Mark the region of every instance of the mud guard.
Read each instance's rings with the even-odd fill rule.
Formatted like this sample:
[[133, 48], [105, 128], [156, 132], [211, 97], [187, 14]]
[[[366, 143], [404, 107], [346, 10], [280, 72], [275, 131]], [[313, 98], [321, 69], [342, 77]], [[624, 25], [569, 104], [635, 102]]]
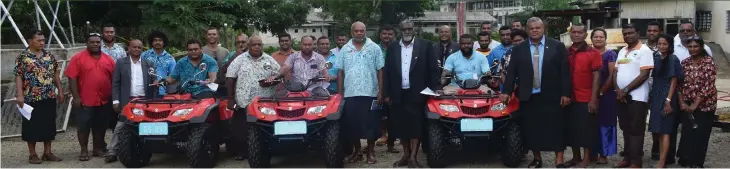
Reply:
[[438, 113], [432, 112], [428, 110], [425, 111], [425, 112], [427, 119], [432, 119], [437, 120], [435, 119], [440, 119], [441, 116]]
[[197, 116], [192, 118], [190, 118], [190, 123], [202, 123], [206, 121], [210, 113], [214, 108], [218, 107], [220, 101], [217, 98], [216, 101], [214, 104], [210, 105], [206, 108], [204, 112], [201, 116]]
[[340, 119], [343, 112], [345, 103], [345, 99], [341, 99], [340, 104], [339, 104], [337, 112], [334, 113], [327, 116], [326, 119], [329, 120], [338, 120]]

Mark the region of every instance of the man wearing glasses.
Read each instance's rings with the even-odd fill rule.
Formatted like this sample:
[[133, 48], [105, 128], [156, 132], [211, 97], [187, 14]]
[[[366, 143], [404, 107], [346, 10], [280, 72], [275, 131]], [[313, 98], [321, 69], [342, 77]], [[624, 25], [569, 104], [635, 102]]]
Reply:
[[[686, 41], [690, 38], [698, 36], [694, 27], [693, 23], [688, 21], [683, 21], [680, 25], [680, 31], [674, 40], [674, 55], [675, 55], [681, 60], [683, 60], [689, 58], [690, 56], [689, 52], [686, 46], [687, 45]], [[703, 47], [712, 58], [712, 52], [708, 45], [704, 45], [704, 47]]]
[[248, 36], [244, 33], [242, 33], [237, 36], [236, 37], [236, 42], [237, 48], [235, 52], [233, 52], [229, 53], [221, 63], [220, 69], [217, 75], [217, 82], [215, 82], [219, 84], [219, 90], [217, 90], [217, 95], [220, 96], [227, 96], [226, 83], [225, 76], [227, 72], [228, 67], [230, 64], [229, 60], [230, 61], [234, 60], [236, 57], [242, 54], [248, 50], [247, 42], [248, 40]]

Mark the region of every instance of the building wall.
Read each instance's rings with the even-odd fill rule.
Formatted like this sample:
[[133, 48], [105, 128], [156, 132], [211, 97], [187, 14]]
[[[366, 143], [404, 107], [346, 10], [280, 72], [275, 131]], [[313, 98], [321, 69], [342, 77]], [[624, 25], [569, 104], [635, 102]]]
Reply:
[[726, 51], [730, 51], [730, 32], [728, 32], [728, 21], [730, 21], [728, 17], [728, 11], [730, 11], [730, 1], [707, 1], [703, 2], [697, 2], [697, 10], [708, 11], [712, 12], [712, 24], [709, 32], [699, 32], [700, 36], [707, 41], [716, 43], [720, 45]]
[[620, 15], [620, 18], [633, 18], [640, 19], [663, 18], [695, 18], [695, 0], [654, 0], [650, 1], [636, 0], [626, 1], [622, 1], [620, 5], [621, 9], [623, 10]]

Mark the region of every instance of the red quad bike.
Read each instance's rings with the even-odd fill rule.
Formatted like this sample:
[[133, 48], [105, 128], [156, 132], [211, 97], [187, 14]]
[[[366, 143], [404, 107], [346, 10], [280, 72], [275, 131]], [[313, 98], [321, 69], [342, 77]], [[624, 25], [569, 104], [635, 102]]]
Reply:
[[[326, 167], [331, 168], [339, 168], [344, 167], [344, 153], [340, 141], [340, 125], [339, 121], [344, 103], [340, 94], [329, 95], [324, 91], [318, 91], [319, 87], [311, 92], [306, 91], [310, 84], [324, 80], [324, 78], [313, 78], [308, 81], [306, 85], [292, 81], [286, 86], [287, 91], [286, 95], [278, 94], [273, 97], [255, 97], [252, 102], [247, 108], [247, 120], [249, 124], [248, 137], [248, 163], [251, 168], [259, 168], [270, 167], [270, 161], [273, 155], [277, 155], [289, 153], [315, 151], [323, 153]], [[278, 79], [272, 83], [267, 83], [262, 80], [259, 84], [266, 86], [276, 85], [282, 81]]]
[[[472, 79], [457, 81], [461, 88], [455, 95], [449, 95], [433, 96], [428, 99], [426, 112], [427, 122], [427, 132], [423, 147], [427, 155], [427, 164], [431, 167], [441, 168], [454, 163], [458, 156], [469, 151], [474, 152], [481, 152], [485, 147], [489, 150], [501, 150], [501, 160], [507, 167], [516, 167], [524, 161], [525, 152], [519, 127], [512, 113], [518, 109], [518, 101], [514, 99], [507, 104], [501, 103], [498, 97], [500, 93], [484, 93], [478, 89], [481, 84], [486, 83], [490, 78], [499, 79], [495, 76], [484, 76], [479, 79]], [[495, 91], [499, 91], [499, 86], [489, 85]]]
[[[119, 160], [125, 167], [134, 168], [142, 167], [149, 163], [152, 153], [162, 153], [166, 152], [177, 153], [184, 153], [188, 158], [190, 167], [199, 167], [210, 168], [215, 166], [221, 142], [228, 140], [229, 127], [233, 111], [226, 109], [228, 102], [226, 98], [215, 98], [195, 99], [188, 93], [181, 93], [186, 85], [201, 85], [194, 81], [187, 81], [179, 88], [177, 93], [165, 95], [162, 99], [133, 99], [123, 108], [122, 115], [126, 118], [120, 118], [126, 124], [119, 132], [119, 140], [117, 153]], [[206, 69], [203, 62], [200, 67], [204, 69], [194, 75], [198, 75]], [[154, 69], [150, 68], [149, 74], [154, 75]], [[161, 87], [165, 86], [164, 82], [157, 85]]]

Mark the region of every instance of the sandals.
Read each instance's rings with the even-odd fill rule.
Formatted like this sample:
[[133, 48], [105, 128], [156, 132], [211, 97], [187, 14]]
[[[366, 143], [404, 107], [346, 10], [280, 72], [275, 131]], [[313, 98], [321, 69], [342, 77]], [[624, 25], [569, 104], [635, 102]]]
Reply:
[[90, 160], [90, 156], [87, 154], [81, 154], [83, 155], [79, 155], [78, 158], [79, 161], [88, 161]]
[[29, 157], [29, 161], [27, 161], [31, 164], [41, 164], [42, 162], [40, 158], [36, 155], [30, 155]]
[[46, 154], [42, 155], [41, 160], [46, 161], [51, 161], [55, 162], [62, 161], [62, 160], [63, 159], [59, 158], [53, 154], [51, 153]]
[[367, 158], [367, 163], [370, 164], [375, 164], [377, 163], [377, 159], [376, 161], [374, 154], [369, 154]]

